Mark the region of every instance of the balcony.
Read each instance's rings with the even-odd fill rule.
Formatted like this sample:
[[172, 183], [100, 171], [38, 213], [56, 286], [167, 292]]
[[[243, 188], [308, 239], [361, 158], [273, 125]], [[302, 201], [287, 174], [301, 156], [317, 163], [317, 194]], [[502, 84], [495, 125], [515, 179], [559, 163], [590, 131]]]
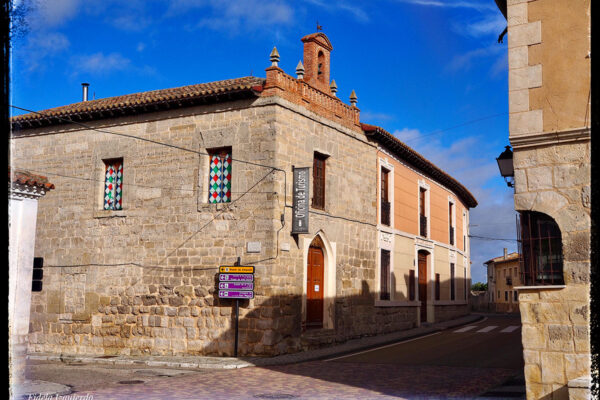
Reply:
[[512, 277], [506, 277], [506, 285], [511, 286], [512, 286]]
[[420, 215], [420, 236], [425, 237], [427, 237], [427, 217], [423, 215]]
[[386, 201], [381, 201], [381, 224], [389, 226], [391, 225], [391, 203]]

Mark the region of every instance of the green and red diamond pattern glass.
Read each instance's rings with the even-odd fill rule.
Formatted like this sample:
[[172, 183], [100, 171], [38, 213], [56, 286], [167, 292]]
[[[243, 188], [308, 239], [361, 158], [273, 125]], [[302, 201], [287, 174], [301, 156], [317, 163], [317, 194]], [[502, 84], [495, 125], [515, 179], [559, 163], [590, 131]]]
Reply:
[[117, 162], [106, 163], [105, 183], [104, 188], [104, 210], [122, 210], [122, 191], [123, 169], [122, 163]]
[[211, 155], [210, 163], [209, 184], [209, 203], [226, 203], [231, 201], [231, 167], [232, 163], [231, 154], [216, 155]]

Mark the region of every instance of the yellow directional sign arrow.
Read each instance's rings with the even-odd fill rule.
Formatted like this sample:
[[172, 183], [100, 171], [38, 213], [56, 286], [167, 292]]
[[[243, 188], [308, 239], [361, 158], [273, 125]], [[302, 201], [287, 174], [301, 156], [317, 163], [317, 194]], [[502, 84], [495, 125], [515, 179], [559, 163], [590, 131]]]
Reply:
[[219, 268], [219, 272], [222, 273], [254, 273], [254, 266], [220, 266]]

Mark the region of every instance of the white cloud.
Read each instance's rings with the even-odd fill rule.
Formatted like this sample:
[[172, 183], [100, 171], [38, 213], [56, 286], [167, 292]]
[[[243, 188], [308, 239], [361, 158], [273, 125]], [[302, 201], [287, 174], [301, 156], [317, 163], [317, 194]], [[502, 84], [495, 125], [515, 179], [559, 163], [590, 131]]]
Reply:
[[389, 121], [395, 119], [395, 116], [390, 114], [382, 113], [367, 111], [361, 111], [361, 120], [367, 121], [367, 123], [371, 123], [379, 121], [383, 122], [384, 121]]
[[43, 30], [60, 26], [76, 16], [81, 4], [81, 0], [29, 0], [29, 2], [33, 8], [30, 20], [30, 27], [34, 30]]
[[501, 71], [500, 66], [501, 60], [506, 60], [506, 47], [495, 43], [487, 47], [474, 49], [462, 54], [455, 55], [446, 66], [445, 69], [448, 72], [468, 71], [475, 62], [480, 62], [478, 59], [495, 57], [499, 58], [495, 62], [491, 70], [492, 77], [496, 75]]
[[476, 38], [488, 35], [497, 36], [501, 33], [506, 26], [507, 22], [499, 11], [496, 13], [488, 14], [482, 19], [470, 23], [464, 24], [461, 26], [455, 26], [455, 30], [458, 32], [463, 32], [472, 37]]
[[219, 31], [226, 31], [231, 34], [251, 30], [270, 30], [274, 27], [291, 24], [294, 19], [294, 9], [284, 1], [278, 0], [248, 0], [244, 1], [228, 0], [173, 0], [164, 16], [172, 17], [191, 12], [198, 8], [199, 18], [195, 28], [207, 28]]
[[[462, 184], [474, 195], [478, 202], [478, 206], [470, 211], [471, 235], [501, 239], [516, 239], [514, 205], [511, 191], [493, 185], [496, 181], [501, 180], [494, 157], [496, 148], [483, 137], [477, 136], [466, 136], [446, 146], [436, 135], [423, 134], [417, 129], [406, 128], [395, 131], [394, 135], [417, 151], [430, 161], [456, 179]], [[472, 238], [471, 243], [471, 250], [473, 282], [480, 281], [485, 282], [485, 273], [482, 266], [483, 262], [502, 254], [503, 247], [507, 247], [511, 251], [516, 251], [516, 241], [484, 240]]]
[[398, 0], [399, 2], [410, 4], [422, 6], [438, 7], [449, 8], [465, 8], [472, 9], [480, 11], [497, 9], [496, 6], [486, 1], [476, 2], [478, 1], [465, 1], [443, 0]]
[[60, 33], [50, 32], [36, 33], [29, 36], [25, 45], [16, 49], [15, 56], [23, 60], [24, 64], [29, 72], [43, 69], [46, 64], [43, 60], [49, 57], [54, 57], [67, 50], [70, 46], [70, 42], [66, 36]]
[[113, 53], [106, 55], [99, 51], [97, 54], [74, 56], [71, 60], [71, 64], [74, 70], [73, 75], [87, 74], [98, 75], [106, 74], [111, 72], [129, 69], [132, 65], [131, 60], [118, 53]]
[[357, 21], [362, 22], [368, 22], [370, 19], [366, 11], [361, 8], [355, 4], [345, 1], [334, 1], [312, 0], [306, 0], [304, 1], [313, 5], [321, 8], [331, 13], [334, 13], [340, 11], [350, 13]]

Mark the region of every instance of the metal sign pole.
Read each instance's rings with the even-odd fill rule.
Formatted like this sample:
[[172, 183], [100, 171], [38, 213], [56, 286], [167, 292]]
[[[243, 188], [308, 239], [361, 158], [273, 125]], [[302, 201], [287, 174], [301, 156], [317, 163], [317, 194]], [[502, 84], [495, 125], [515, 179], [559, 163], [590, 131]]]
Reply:
[[[238, 357], [238, 349], [239, 327], [239, 299], [236, 299], [236, 309], [235, 313], [236, 315], [235, 328], [234, 357]], [[236, 263], [234, 264], [240, 266], [241, 262], [241, 259], [242, 258], [238, 257]]]
[[238, 355], [238, 346], [239, 328], [238, 330], [239, 322], [239, 299], [236, 299], [236, 313], [235, 332], [235, 339], [234, 356], [237, 357]]

